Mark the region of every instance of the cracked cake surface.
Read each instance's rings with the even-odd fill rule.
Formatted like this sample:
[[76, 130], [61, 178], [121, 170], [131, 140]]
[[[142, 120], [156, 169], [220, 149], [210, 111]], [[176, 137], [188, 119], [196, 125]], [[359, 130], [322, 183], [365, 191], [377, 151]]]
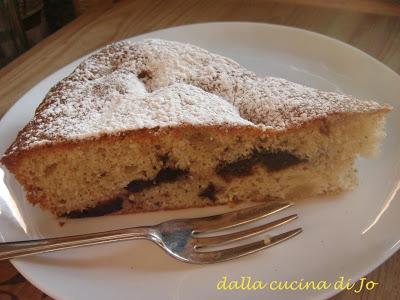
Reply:
[[331, 92], [324, 92], [279, 78], [269, 77], [258, 77], [232, 60], [192, 45], [162, 40], [153, 39], [140, 42], [122, 41], [107, 46], [81, 63], [72, 74], [62, 80], [52, 88], [36, 111], [34, 119], [25, 127], [7, 153], [11, 153], [45, 144], [88, 138], [95, 138], [105, 134], [117, 134], [122, 131], [189, 124], [194, 125], [243, 125], [257, 127], [267, 132], [282, 131], [301, 126], [306, 123], [336, 113], [355, 113], [388, 110], [388, 106], [381, 105], [373, 101], [362, 101], [353, 97]]
[[106, 46], [87, 58], [69, 75], [52, 87], [36, 110], [33, 118], [19, 133], [1, 160], [26, 190], [29, 201], [60, 216], [75, 218], [99, 216], [107, 214], [138, 212], [229, 204], [245, 201], [295, 200], [318, 195], [333, 194], [352, 189], [358, 184], [353, 161], [360, 155], [368, 157], [377, 152], [380, 140], [384, 137], [384, 116], [392, 107], [369, 100], [365, 102], [352, 96], [318, 90], [279, 78], [258, 76], [230, 59], [189, 44], [155, 39], [136, 42], [122, 41]]

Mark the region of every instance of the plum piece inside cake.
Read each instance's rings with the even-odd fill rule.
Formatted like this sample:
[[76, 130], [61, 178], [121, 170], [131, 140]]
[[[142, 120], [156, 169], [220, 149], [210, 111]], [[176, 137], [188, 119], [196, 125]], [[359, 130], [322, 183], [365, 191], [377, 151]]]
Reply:
[[384, 135], [384, 117], [392, 107], [336, 93], [321, 91], [277, 78], [257, 76], [230, 59], [209, 52], [192, 45], [160, 40], [146, 40], [141, 42], [120, 42], [107, 46], [81, 63], [73, 73], [54, 86], [37, 109], [33, 120], [22, 129], [1, 160], [24, 187], [29, 201], [60, 216], [81, 217], [109, 214], [163, 210], [225, 204], [243, 201], [295, 200], [311, 196], [336, 193], [352, 189], [357, 183], [354, 161], [359, 154], [368, 158], [377, 152], [380, 140]]

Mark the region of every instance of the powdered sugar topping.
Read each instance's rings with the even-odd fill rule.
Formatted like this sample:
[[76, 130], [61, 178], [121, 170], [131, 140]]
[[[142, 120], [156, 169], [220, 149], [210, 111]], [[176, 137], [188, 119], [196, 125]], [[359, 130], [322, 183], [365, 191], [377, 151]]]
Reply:
[[146, 40], [141, 42], [120, 42], [107, 46], [81, 63], [74, 72], [51, 89], [37, 110], [34, 118], [20, 133], [8, 153], [49, 143], [97, 137], [106, 134], [117, 134], [122, 131], [147, 128], [179, 126], [183, 124], [203, 125], [254, 126], [267, 130], [280, 131], [295, 127], [315, 119], [319, 119], [334, 113], [348, 113], [373, 111], [385, 108], [374, 101], [362, 101], [350, 96], [329, 92], [323, 92], [282, 79], [269, 77], [260, 78], [230, 59], [214, 54], [192, 45], [160, 40]]

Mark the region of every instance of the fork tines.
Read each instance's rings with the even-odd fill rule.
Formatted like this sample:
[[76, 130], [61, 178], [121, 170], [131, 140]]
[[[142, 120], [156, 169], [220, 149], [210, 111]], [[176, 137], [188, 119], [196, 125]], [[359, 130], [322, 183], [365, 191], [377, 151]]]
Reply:
[[218, 215], [201, 218], [191, 219], [193, 227], [193, 243], [196, 250], [196, 256], [191, 259], [196, 259], [198, 263], [208, 263], [228, 260], [259, 251], [277, 244], [297, 235], [302, 232], [302, 228], [298, 228], [279, 234], [266, 237], [258, 241], [225, 249], [213, 251], [206, 251], [207, 247], [211, 247], [229, 243], [252, 237], [266, 232], [288, 223], [298, 218], [298, 214], [293, 214], [268, 223], [247, 229], [220, 235], [203, 237], [198, 235], [200, 233], [208, 233], [223, 230], [256, 221], [293, 206], [293, 202], [278, 202], [274, 201], [268, 203]]

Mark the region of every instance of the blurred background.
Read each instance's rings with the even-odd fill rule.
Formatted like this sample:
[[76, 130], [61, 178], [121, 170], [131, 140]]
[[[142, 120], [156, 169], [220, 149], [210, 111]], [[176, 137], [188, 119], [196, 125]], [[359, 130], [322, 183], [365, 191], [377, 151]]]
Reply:
[[[0, 0], [0, 69], [12, 60], [36, 44], [47, 36], [56, 31], [74, 19], [83, 14], [91, 13], [109, 6], [109, 7], [122, 0]], [[250, 5], [255, 5], [259, 2], [284, 3], [294, 5], [301, 4], [321, 6], [326, 7], [354, 9], [371, 13], [379, 13], [385, 10], [385, 14], [390, 14], [391, 7], [398, 7], [400, 0], [261, 0], [257, 1], [253, 0], [247, 0]], [[145, 1], [154, 1], [152, 0], [142, 0]], [[132, 0], [127, 1], [138, 2]]]
[[100, 6], [111, 5], [119, 0], [0, 0], [0, 68], [31, 47], [50, 34], [56, 31], [69, 22], [77, 17], [81, 14], [95, 10]]

